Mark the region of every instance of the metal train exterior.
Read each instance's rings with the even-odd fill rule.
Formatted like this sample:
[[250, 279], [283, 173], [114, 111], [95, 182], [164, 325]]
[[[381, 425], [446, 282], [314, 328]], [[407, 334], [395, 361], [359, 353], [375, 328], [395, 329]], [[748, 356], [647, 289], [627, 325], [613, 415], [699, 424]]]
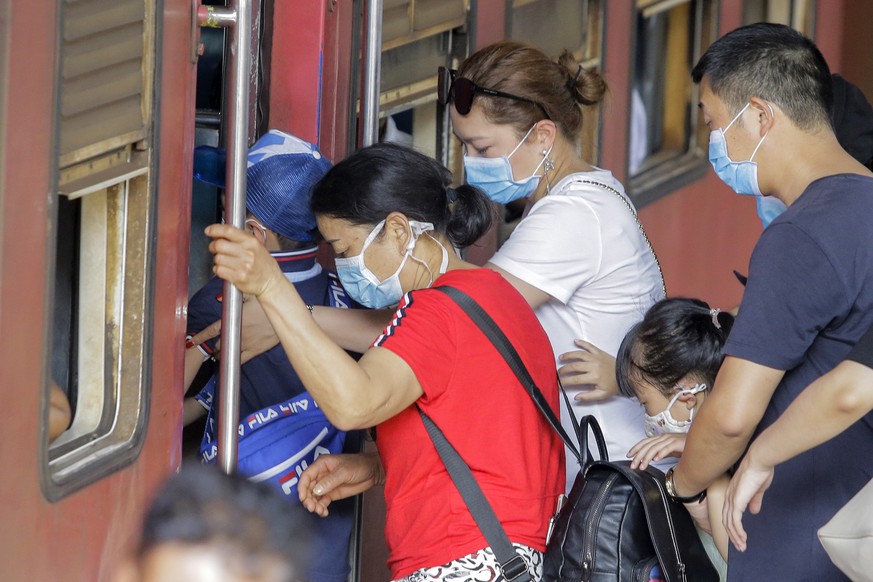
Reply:
[[[182, 464], [182, 370], [188, 290], [209, 273], [199, 233], [197, 194], [192, 194], [192, 149], [202, 138], [223, 139], [226, 120], [201, 103], [204, 92], [196, 1], [186, 0], [0, 0], [0, 400], [5, 406], [0, 431], [0, 580], [108, 581], [122, 558], [131, 548], [144, 507], [159, 483]], [[611, 88], [609, 100], [588, 118], [582, 149], [592, 161], [613, 171], [628, 187], [663, 266], [670, 294], [701, 297], [724, 308], [737, 304], [742, 292], [730, 271], [745, 269], [760, 228], [750, 201], [733, 195], [709, 171], [687, 68], [711, 39], [751, 19], [783, 19], [814, 37], [832, 66], [873, 97], [873, 52], [867, 27], [873, 20], [873, 1], [861, 0], [264, 0], [256, 3], [258, 28], [249, 138], [272, 126], [314, 142], [334, 161], [365, 141], [358, 113], [368, 106], [362, 62], [369, 41], [380, 39], [381, 89], [377, 91], [382, 120], [408, 124], [413, 143], [459, 171], [459, 155], [434, 95], [436, 65], [451, 63], [487, 43], [510, 36], [538, 43], [563, 42], [604, 73]], [[386, 580], [378, 492], [371, 493], [364, 504], [361, 566], [352, 577], [367, 581]], [[49, 393], [54, 383], [67, 393], [74, 407], [73, 425], [54, 442], [48, 443]], [[470, 257], [483, 263], [503, 235], [496, 230]], [[367, 33], [368, 9], [382, 12], [380, 34]], [[638, 101], [649, 116], [641, 133], [632, 125]]]

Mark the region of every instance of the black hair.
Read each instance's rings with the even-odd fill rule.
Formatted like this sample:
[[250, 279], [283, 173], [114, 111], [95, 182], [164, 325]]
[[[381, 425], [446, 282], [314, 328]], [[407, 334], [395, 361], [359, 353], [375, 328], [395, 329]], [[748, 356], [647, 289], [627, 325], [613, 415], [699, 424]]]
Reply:
[[266, 484], [252, 482], [239, 475], [225, 475], [217, 467], [198, 464], [184, 469], [169, 479], [158, 491], [145, 515], [137, 553], [141, 561], [152, 550], [165, 543], [180, 543], [194, 546], [217, 544], [233, 564], [240, 567], [251, 576], [261, 575], [264, 569], [278, 563], [283, 565], [281, 581], [292, 581], [296, 573], [301, 572], [306, 543], [301, 531], [301, 521], [308, 517], [302, 507], [294, 505]]
[[813, 42], [789, 26], [771, 23], [757, 23], [738, 28], [713, 42], [692, 70], [692, 80], [698, 84], [705, 76], [712, 91], [733, 112], [739, 111], [754, 96], [777, 104], [798, 127], [804, 130], [816, 129], [830, 122], [833, 94], [830, 70], [822, 54]]
[[833, 106], [831, 113], [831, 119], [835, 134], [840, 144], [850, 155], [869, 169], [873, 169], [873, 108], [861, 89], [838, 74], [832, 74]]
[[696, 375], [710, 390], [723, 360], [723, 347], [735, 319], [730, 313], [711, 310], [708, 304], [697, 299], [681, 298], [668, 298], [658, 302], [649, 309], [642, 320], [631, 328], [622, 341], [616, 359], [616, 377], [620, 393], [625, 396], [637, 397], [633, 386], [637, 381], [644, 380], [665, 394], [671, 394], [679, 381], [688, 374]]
[[410, 148], [391, 143], [379, 143], [358, 150], [336, 165], [315, 185], [311, 201], [311, 209], [316, 216], [322, 215], [345, 220], [357, 225], [374, 225], [385, 219], [390, 212], [400, 212], [412, 220], [432, 223], [436, 232], [445, 234], [455, 247], [462, 248], [474, 243], [490, 228], [494, 218], [493, 206], [481, 190], [468, 184], [451, 188], [452, 173], [435, 160]]

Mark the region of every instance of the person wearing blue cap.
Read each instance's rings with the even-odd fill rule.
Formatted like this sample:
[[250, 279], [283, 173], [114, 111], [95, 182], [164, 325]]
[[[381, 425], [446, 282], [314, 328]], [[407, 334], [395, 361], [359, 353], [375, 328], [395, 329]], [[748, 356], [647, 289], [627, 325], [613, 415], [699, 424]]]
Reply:
[[[322, 268], [316, 260], [318, 236], [315, 219], [309, 208], [311, 190], [333, 165], [312, 144], [277, 130], [270, 130], [250, 148], [247, 158], [246, 189], [247, 231], [265, 247], [278, 264], [286, 279], [292, 283], [308, 304], [347, 308], [353, 305], [336, 276]], [[296, 483], [300, 473], [321, 454], [355, 450], [351, 436], [333, 427], [308, 394], [281, 347], [277, 346], [243, 364], [240, 371], [240, 438], [238, 471], [253, 480], [269, 482], [293, 503], [297, 503]], [[349, 571], [348, 542], [352, 526], [352, 509], [349, 504], [324, 520], [301, 514], [310, 523], [313, 542], [313, 555], [306, 579], [312, 582], [337, 582], [346, 580]], [[212, 360], [216, 339], [198, 345], [189, 339], [221, 316], [223, 281], [217, 277], [212, 279], [191, 298], [188, 309], [185, 386], [189, 387], [202, 365]], [[185, 425], [207, 414], [206, 427], [200, 448], [203, 462], [214, 462], [216, 451], [214, 418], [216, 377], [212, 376], [200, 392], [185, 402]], [[195, 150], [195, 178], [220, 187], [224, 186], [225, 154], [222, 150], [203, 145]]]

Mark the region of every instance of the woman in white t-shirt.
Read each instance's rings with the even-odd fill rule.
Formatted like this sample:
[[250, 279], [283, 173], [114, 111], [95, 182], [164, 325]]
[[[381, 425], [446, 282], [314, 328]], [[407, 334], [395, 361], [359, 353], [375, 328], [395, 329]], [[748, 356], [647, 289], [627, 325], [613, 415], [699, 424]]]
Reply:
[[[585, 70], [567, 50], [555, 62], [533, 46], [504, 40], [485, 47], [464, 60], [457, 71], [440, 68], [439, 102], [450, 106], [453, 131], [465, 148], [464, 162], [467, 182], [483, 189], [493, 201], [504, 204], [524, 198], [528, 200], [523, 219], [487, 265], [504, 275], [527, 299], [548, 334], [577, 418], [585, 414], [595, 414], [603, 429], [611, 459], [623, 459], [632, 446], [643, 437], [643, 411], [637, 402], [591, 386], [600, 382], [590, 371], [592, 353], [615, 354], [626, 331], [642, 318], [647, 309], [666, 294], [659, 264], [622, 186], [609, 172], [586, 163], [578, 154], [582, 123], [582, 107], [598, 104], [607, 88], [599, 74]], [[568, 454], [568, 488], [579, 468]], [[571, 428], [566, 409], [561, 416], [565, 426]]]

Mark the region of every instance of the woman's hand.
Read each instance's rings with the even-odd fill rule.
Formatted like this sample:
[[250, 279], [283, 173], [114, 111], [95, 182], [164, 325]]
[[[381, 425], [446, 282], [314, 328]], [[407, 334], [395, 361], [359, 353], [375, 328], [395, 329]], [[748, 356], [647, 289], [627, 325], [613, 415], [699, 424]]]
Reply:
[[686, 438], [686, 434], [664, 434], [647, 438], [639, 442], [631, 448], [627, 455], [628, 458], [632, 458], [631, 467], [635, 469], [644, 469], [653, 461], [659, 461], [670, 456], [677, 457], [681, 456], [684, 449]]
[[277, 264], [257, 238], [244, 231], [229, 225], [215, 224], [205, 229], [205, 234], [213, 239], [209, 246], [209, 250], [214, 256], [213, 273], [219, 277], [234, 284], [241, 292], [251, 295], [257, 298], [272, 289], [277, 288], [284, 278]]
[[755, 447], [753, 443], [731, 480], [727, 490], [723, 512], [723, 521], [731, 541], [738, 550], [745, 551], [747, 544], [747, 535], [742, 525], [742, 516], [747, 506], [751, 513], [758, 514], [762, 507], [764, 493], [769, 488], [774, 476], [774, 466], [768, 466], [755, 460]]
[[593, 402], [602, 400], [618, 395], [618, 388], [615, 376], [615, 358], [604, 352], [589, 342], [582, 340], [575, 340], [575, 345], [582, 350], [564, 353], [559, 358], [562, 364], [558, 370], [563, 386], [581, 389], [575, 396], [575, 401]]
[[298, 484], [299, 499], [306, 509], [324, 518], [328, 515], [328, 507], [332, 501], [341, 499], [361, 493], [376, 485], [384, 484], [384, 472], [378, 454], [339, 454], [321, 455], [303, 473]]

